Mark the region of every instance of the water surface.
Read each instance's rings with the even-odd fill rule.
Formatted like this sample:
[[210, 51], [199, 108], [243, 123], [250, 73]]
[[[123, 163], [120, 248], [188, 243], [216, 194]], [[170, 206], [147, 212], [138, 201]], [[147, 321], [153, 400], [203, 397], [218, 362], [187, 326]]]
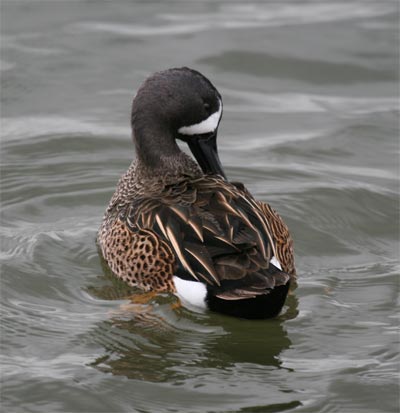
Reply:
[[[1, 330], [2, 362], [2, 407], [9, 412], [390, 412], [398, 411], [398, 173], [398, 2], [332, 1], [255, 2], [209, 1], [130, 2], [68, 1], [2, 1], [1, 79], [2, 83], [2, 205]], [[173, 310], [174, 297], [162, 295], [145, 304], [133, 304], [127, 298], [132, 291], [113, 278], [100, 259], [95, 244], [96, 232], [117, 180], [134, 157], [129, 128], [129, 113], [132, 97], [145, 76], [159, 69], [185, 65], [201, 70], [218, 87], [224, 99], [224, 115], [219, 134], [220, 156], [230, 179], [243, 181], [257, 198], [271, 203], [287, 221], [294, 238], [299, 281], [281, 316], [274, 320], [248, 321], [182, 308]]]

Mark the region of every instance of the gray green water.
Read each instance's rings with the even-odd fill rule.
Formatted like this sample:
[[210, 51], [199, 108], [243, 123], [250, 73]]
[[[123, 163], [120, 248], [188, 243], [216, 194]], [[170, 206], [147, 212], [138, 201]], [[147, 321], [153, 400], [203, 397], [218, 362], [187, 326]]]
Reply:
[[[1, 1], [2, 156], [1, 379], [1, 409], [10, 412], [397, 412], [399, 402], [398, 243], [398, 8], [398, 2], [353, 0], [344, 2], [322, 1], [265, 2], [199, 1]], [[299, 282], [279, 319], [253, 322], [185, 309], [172, 310], [173, 297], [161, 296], [144, 305], [128, 305], [127, 289], [111, 277], [99, 259], [94, 240], [102, 215], [119, 175], [127, 168], [133, 155], [129, 129], [129, 109], [134, 92], [149, 72], [184, 64], [202, 71], [221, 91], [225, 104], [219, 139], [220, 154], [229, 178], [243, 181], [259, 199], [270, 202], [289, 223], [295, 242]]]

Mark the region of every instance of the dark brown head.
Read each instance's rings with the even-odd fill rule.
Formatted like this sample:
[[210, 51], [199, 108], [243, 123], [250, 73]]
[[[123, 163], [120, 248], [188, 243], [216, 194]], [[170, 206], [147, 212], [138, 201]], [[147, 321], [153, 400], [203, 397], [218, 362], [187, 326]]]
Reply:
[[216, 141], [218, 126], [222, 116], [222, 100], [220, 94], [207, 78], [198, 72], [188, 68], [175, 68], [155, 73], [145, 81], [138, 91], [133, 102], [131, 119], [133, 135], [139, 161], [151, 168], [158, 169], [162, 163], [164, 159], [179, 155], [181, 152], [176, 142], [178, 139], [187, 143], [204, 173], [218, 174], [225, 177], [218, 157]]

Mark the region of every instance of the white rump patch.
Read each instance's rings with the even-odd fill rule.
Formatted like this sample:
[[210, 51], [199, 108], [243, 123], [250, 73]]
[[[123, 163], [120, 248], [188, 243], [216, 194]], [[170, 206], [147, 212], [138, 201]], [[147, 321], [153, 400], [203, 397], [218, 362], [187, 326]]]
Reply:
[[173, 280], [178, 295], [183, 301], [198, 307], [206, 308], [205, 297], [206, 299], [207, 289], [204, 283], [194, 281], [190, 281], [182, 279], [174, 275]]
[[275, 258], [277, 257], [273, 256], [270, 261], [271, 265], [272, 264], [280, 270], [282, 271], [282, 268], [280, 262]]
[[219, 107], [218, 111], [209, 116], [208, 118], [199, 123], [192, 125], [188, 126], [184, 126], [178, 129], [178, 133], [185, 135], [197, 135], [209, 133], [214, 132], [218, 126], [222, 113], [222, 103], [219, 99]]

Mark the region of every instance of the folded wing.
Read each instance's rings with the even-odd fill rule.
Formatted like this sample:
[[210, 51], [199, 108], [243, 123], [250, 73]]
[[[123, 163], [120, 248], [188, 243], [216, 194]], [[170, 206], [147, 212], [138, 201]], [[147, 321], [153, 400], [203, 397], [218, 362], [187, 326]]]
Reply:
[[277, 257], [276, 242], [266, 215], [260, 206], [247, 191], [214, 177], [205, 177], [197, 180], [183, 180], [176, 184], [166, 187], [164, 193], [156, 197], [138, 200], [128, 210], [125, 219], [132, 230], [139, 228], [152, 230], [163, 240], [168, 242], [177, 259], [177, 275], [184, 279], [201, 281], [207, 283], [217, 297], [227, 300], [245, 299], [268, 293], [274, 287], [286, 284], [289, 280], [289, 275], [271, 263], [273, 256]]

